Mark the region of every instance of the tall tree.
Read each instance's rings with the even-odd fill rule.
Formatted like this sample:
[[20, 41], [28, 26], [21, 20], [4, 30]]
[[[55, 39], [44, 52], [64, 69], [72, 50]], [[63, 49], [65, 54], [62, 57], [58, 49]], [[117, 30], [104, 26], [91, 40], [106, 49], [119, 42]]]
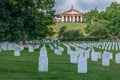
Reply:
[[46, 37], [47, 33], [48, 32], [50, 31], [48, 27], [46, 26], [53, 24], [53, 20], [52, 20], [54, 16], [55, 11], [53, 9], [54, 4], [54, 0], [2, 0], [0, 3], [0, 30], [1, 28], [0, 32], [2, 35], [1, 34], [1, 39], [5, 40], [14, 41], [19, 41], [23, 39], [25, 39], [25, 37], [29, 38], [31, 41], [31, 39], [35, 39], [39, 36], [42, 37]]

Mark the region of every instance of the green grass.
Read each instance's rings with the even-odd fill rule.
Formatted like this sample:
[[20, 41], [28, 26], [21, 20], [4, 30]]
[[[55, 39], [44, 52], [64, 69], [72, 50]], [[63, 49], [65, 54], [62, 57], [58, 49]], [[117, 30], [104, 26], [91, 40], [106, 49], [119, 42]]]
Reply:
[[[49, 64], [49, 68], [48, 66], [49, 71], [47, 72], [38, 72], [38, 65], [39, 49], [35, 50], [36, 51], [32, 53], [28, 53], [28, 51], [26, 48], [25, 50], [21, 52], [21, 56], [19, 57], [14, 57], [13, 55], [13, 51], [4, 51], [0, 52], [0, 80], [120, 80], [120, 65], [115, 63], [114, 58], [112, 61], [111, 59], [110, 66], [108, 67], [103, 67], [101, 63], [101, 60], [99, 60], [96, 62], [94, 62], [89, 59], [88, 60], [88, 72], [85, 74], [78, 74], [77, 71], [77, 64], [70, 64], [69, 55], [67, 55], [66, 51], [66, 47], [62, 55], [59, 56], [54, 54], [54, 52], [49, 49], [48, 44], [46, 44], [48, 54]], [[60, 43], [58, 45], [64, 46]], [[97, 50], [97, 49], [95, 50], [100, 51], [102, 50]], [[115, 51], [114, 52], [115, 54]]]
[[[52, 27], [55, 31], [59, 32], [60, 28], [64, 26], [68, 27], [67, 28], [67, 30], [79, 30], [85, 35], [86, 35], [85, 31], [86, 25], [86, 23], [56, 23], [56, 24], [49, 27]], [[56, 35], [53, 36], [57, 37], [57, 33]]]

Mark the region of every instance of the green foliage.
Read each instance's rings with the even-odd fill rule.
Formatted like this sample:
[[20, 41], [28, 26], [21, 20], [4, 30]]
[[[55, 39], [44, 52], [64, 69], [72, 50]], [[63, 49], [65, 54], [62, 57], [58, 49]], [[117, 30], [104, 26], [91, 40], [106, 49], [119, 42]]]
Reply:
[[64, 39], [71, 41], [73, 40], [77, 40], [79, 38], [83, 37], [83, 32], [82, 34], [81, 30], [67, 30], [67, 28], [68, 27], [65, 26], [61, 27], [59, 32], [58, 33], [58, 37], [61, 38], [62, 41], [66, 41]]
[[64, 26], [62, 27], [61, 27], [59, 32], [58, 35], [59, 38], [63, 38], [61, 37], [63, 36], [65, 31], [67, 28], [68, 27]]
[[96, 9], [94, 9], [89, 12], [85, 13], [85, 22], [88, 23], [93, 23], [93, 22], [98, 20], [99, 14], [99, 10], [98, 12], [97, 7], [94, 8]]
[[103, 11], [99, 13], [97, 9], [93, 10], [92, 10], [89, 12], [85, 14], [85, 19], [87, 23], [87, 27], [86, 30], [90, 36], [94, 36], [93, 35], [97, 37], [106, 37], [119, 36], [120, 26], [120, 13], [119, 15], [120, 11], [120, 4], [116, 2], [112, 2], [110, 6], [106, 8], [106, 11]]
[[90, 33], [91, 31], [91, 36], [95, 36], [101, 38], [109, 38], [109, 33], [108, 29], [102, 24], [97, 22], [91, 25], [91, 28]]
[[83, 37], [83, 34], [79, 32], [81, 31], [79, 30], [70, 30], [63, 33], [63, 35], [64, 38], [72, 38], [70, 39], [76, 38]]
[[52, 24], [53, 24], [53, 19], [55, 11], [53, 9], [54, 4], [54, 0], [2, 0], [0, 3], [0, 32], [2, 35], [0, 36], [1, 40], [16, 41], [17, 41], [17, 42], [21, 40], [26, 36], [27, 36], [27, 38], [31, 40], [35, 39], [40, 36], [41, 37], [46, 37], [47, 34], [49, 34], [49, 29], [50, 28], [46, 27]]

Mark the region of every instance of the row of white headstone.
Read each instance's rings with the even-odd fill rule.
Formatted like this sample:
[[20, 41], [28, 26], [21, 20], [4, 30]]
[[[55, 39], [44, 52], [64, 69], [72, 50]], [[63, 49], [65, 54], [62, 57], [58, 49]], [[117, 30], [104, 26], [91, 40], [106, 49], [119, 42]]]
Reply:
[[[72, 44], [79, 46], [83, 48], [90, 47], [95, 47], [100, 49], [109, 51], [112, 50], [117, 50], [115, 51], [120, 50], [120, 42], [88, 42], [90, 43], [86, 42], [88, 43], [83, 42], [81, 43], [76, 43], [78, 44], [74, 43]], [[71, 46], [72, 46], [72, 45], [71, 44]]]
[[[77, 48], [76, 49], [78, 50], [76, 51], [71, 50], [70, 46], [69, 45], [65, 44], [64, 44], [67, 48], [67, 52], [70, 56], [70, 63], [76, 64], [77, 62], [78, 68], [78, 73], [87, 73], [87, 57], [90, 57], [88, 56], [86, 56], [86, 57], [82, 55], [84, 54], [82, 53], [83, 49]], [[75, 47], [77, 46], [75, 46], [72, 44], [70, 44], [71, 46]], [[86, 54], [90, 54], [87, 52], [86, 50]]]
[[[92, 46], [91, 50], [92, 48], [91, 52], [91, 56], [90, 55], [90, 49], [86, 50], [83, 49], [86, 48], [86, 47], [82, 45], [83, 46], [79, 45], [84, 48], [79, 48], [79, 47], [73, 44], [67, 45], [68, 44], [64, 44], [67, 48], [67, 52], [70, 56], [70, 63], [77, 63], [78, 65], [78, 73], [87, 73], [87, 59], [91, 57], [91, 59], [93, 61], [97, 61], [98, 59], [102, 59], [102, 65], [105, 66], [110, 66], [110, 59], [113, 59], [113, 57], [112, 53], [104, 51], [103, 55], [101, 52], [95, 52], [92, 45], [91, 48]], [[39, 69], [37, 69], [41, 72], [48, 72], [48, 62], [47, 51], [45, 45], [40, 49], [39, 66]], [[64, 51], [64, 48], [60, 48], [62, 47], [56, 45], [55, 43], [53, 46], [51, 45], [48, 46], [52, 49], [50, 50], [54, 50], [55, 54], [60, 55], [57, 53], [57, 49], [58, 50]], [[120, 63], [120, 54], [116, 54], [116, 63]], [[70, 46], [71, 46], [75, 47], [76, 51], [71, 50]]]
[[50, 43], [49, 45], [50, 49], [53, 50], [56, 55], [62, 55], [62, 54], [64, 50], [64, 48], [60, 46], [57, 46], [55, 43], [53, 47]]
[[[81, 48], [82, 46], [82, 49], [78, 47], [79, 45], [76, 46], [76, 45], [70, 43], [68, 46], [68, 44], [64, 44], [67, 48], [67, 52], [70, 56], [70, 63], [77, 63], [78, 65], [81, 63], [79, 62], [80, 58], [83, 59], [84, 58], [85, 59], [82, 65], [84, 65], [85, 68], [87, 68], [86, 59], [91, 57], [91, 59], [93, 61], [98, 61], [98, 59], [102, 59], [102, 66], [110, 66], [110, 59], [113, 59], [113, 54], [109, 52], [105, 51], [104, 50], [103, 54], [100, 52], [95, 52], [92, 45], [91, 48], [92, 46], [91, 50], [92, 48], [91, 52], [90, 50], [91, 49], [85, 50], [83, 49], [86, 48], [86, 47], [82, 45], [83, 46], [80, 45]], [[115, 55], [115, 62], [119, 64], [120, 62], [120, 53], [119, 53]], [[88, 70], [87, 69], [82, 72], [79, 72], [80, 67], [79, 69], [80, 66], [79, 66], [78, 66], [78, 73], [85, 73], [83, 72]], [[70, 47], [70, 46], [75, 47], [75, 51], [71, 50]], [[91, 55], [90, 57], [90, 52], [91, 54]]]
[[35, 45], [34, 46], [29, 44], [25, 45], [14, 43], [10, 42], [12, 43], [8, 42], [4, 42], [0, 44], [0, 51], [4, 50], [2, 51], [9, 50], [13, 50], [14, 52], [14, 56], [20, 56], [20, 51], [24, 50], [24, 48], [28, 48], [28, 52], [34, 52], [34, 49], [38, 49], [39, 48], [39, 44]]

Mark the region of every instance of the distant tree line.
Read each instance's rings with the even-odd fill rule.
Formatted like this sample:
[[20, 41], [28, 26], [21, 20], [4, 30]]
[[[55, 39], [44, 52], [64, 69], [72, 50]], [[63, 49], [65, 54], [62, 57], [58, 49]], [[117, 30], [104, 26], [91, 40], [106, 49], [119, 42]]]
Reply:
[[97, 7], [94, 9], [86, 13], [85, 12], [84, 18], [85, 16], [85, 23], [87, 23], [86, 32], [90, 35], [88, 36], [93, 36], [101, 38], [112, 38], [113, 36], [120, 37], [120, 4], [116, 2], [112, 2], [109, 7], [107, 7], [105, 11], [99, 12], [97, 9]]

